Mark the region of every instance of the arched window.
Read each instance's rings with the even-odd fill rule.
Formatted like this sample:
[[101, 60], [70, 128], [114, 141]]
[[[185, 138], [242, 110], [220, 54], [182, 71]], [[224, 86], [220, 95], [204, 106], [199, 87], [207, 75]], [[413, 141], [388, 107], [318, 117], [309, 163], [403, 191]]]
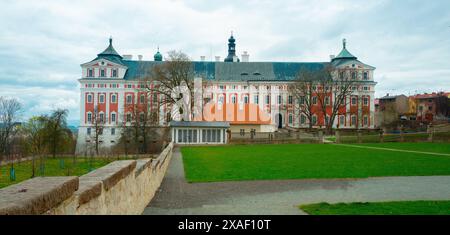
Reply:
[[132, 121], [132, 117], [131, 113], [127, 113], [126, 116], [126, 122], [131, 122]]
[[126, 103], [128, 104], [132, 104], [132, 95], [127, 95], [126, 98]]
[[248, 96], [244, 96], [244, 103], [247, 104], [248, 104]]
[[141, 94], [140, 99], [140, 103], [143, 104], [145, 103], [145, 95], [143, 94]]
[[111, 103], [116, 103], [117, 101], [117, 97], [114, 93], [112, 96], [111, 94]]
[[232, 99], [232, 103], [235, 104], [236, 102], [236, 97], [234, 95], [230, 98]]
[[92, 94], [88, 94], [87, 97], [87, 103], [92, 103]]
[[111, 116], [111, 122], [116, 122], [116, 113], [112, 113]]
[[293, 115], [291, 114], [289, 114], [289, 124], [292, 125], [293, 123]]

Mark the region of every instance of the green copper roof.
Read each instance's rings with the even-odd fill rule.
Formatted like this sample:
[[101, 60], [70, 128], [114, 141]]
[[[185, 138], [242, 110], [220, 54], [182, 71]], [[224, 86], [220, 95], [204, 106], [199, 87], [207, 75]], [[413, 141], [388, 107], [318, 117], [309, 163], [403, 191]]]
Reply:
[[158, 50], [156, 54], [154, 56], [154, 61], [162, 61], [162, 55], [159, 51], [159, 47]]
[[110, 61], [116, 63], [123, 65], [122, 60], [123, 59], [112, 46], [112, 38], [110, 38], [109, 41], [109, 46], [101, 53], [97, 55], [97, 58], [96, 58], [92, 61], [100, 59], [105, 59]]
[[358, 58], [356, 57], [349, 52], [346, 48], [346, 39], [343, 39], [343, 48], [341, 52], [334, 58], [333, 57], [332, 61], [343, 59], [350, 59], [355, 60]]
[[99, 58], [101, 56], [116, 56], [121, 58], [122, 60], [122, 58], [117, 52], [112, 45], [112, 38], [110, 38], [109, 41], [109, 45], [102, 53], [98, 54]]

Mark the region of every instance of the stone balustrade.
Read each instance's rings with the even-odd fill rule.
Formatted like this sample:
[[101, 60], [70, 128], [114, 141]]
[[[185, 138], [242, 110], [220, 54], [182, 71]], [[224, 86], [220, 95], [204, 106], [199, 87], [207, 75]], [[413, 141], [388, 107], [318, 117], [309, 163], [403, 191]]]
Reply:
[[133, 214], [141, 214], [155, 194], [163, 179], [172, 155], [173, 144], [171, 142], [156, 159], [124, 160], [113, 162], [101, 168], [79, 177], [74, 176], [66, 177], [37, 177], [8, 187], [0, 190], [0, 214], [43, 214], [58, 215]]

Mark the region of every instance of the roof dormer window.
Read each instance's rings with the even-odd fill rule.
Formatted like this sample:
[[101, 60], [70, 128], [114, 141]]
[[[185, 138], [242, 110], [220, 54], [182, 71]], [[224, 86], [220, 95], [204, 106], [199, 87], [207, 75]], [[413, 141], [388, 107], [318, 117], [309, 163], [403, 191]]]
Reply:
[[87, 71], [87, 77], [94, 77], [94, 70], [91, 68], [90, 67]]
[[106, 75], [106, 69], [101, 69], [100, 72], [100, 77], [105, 77]]
[[112, 77], [117, 78], [118, 77], [118, 73], [117, 69], [112, 69], [112, 75], [111, 73]]

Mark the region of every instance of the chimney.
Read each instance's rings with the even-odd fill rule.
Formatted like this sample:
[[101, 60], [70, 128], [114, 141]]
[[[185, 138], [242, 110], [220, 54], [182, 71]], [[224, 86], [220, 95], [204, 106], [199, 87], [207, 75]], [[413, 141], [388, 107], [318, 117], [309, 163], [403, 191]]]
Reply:
[[335, 55], [330, 55], [330, 60], [333, 60], [335, 57]]
[[200, 56], [201, 61], [205, 61], [205, 56]]
[[220, 62], [220, 56], [215, 56], [215, 60], [216, 62]]
[[141, 61], [142, 61], [143, 56], [142, 55], [138, 55], [138, 60]]
[[242, 57], [242, 62], [249, 62], [249, 55], [246, 50], [245, 52], [244, 50], [244, 54], [243, 52], [241, 59]]
[[124, 60], [132, 60], [132, 55], [126, 54], [128, 55], [124, 55], [122, 56]]

